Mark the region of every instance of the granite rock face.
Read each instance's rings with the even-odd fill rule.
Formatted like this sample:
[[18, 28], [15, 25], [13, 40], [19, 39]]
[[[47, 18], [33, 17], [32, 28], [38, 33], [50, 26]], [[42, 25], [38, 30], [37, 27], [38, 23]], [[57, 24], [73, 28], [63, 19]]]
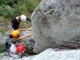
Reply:
[[44, 51], [36, 55], [26, 57], [26, 56], [23, 57], [19, 59], [15, 59], [11, 57], [5, 56], [0, 56], [0, 60], [80, 60], [80, 49], [76, 50], [63, 50], [61, 51], [60, 49], [60, 51], [56, 49], [48, 48], [50, 49], [47, 49]]
[[38, 60], [36, 59], [41, 60], [80, 60], [80, 56], [79, 58], [80, 53], [79, 52], [80, 50], [69, 50], [57, 51], [54, 49], [46, 49], [46, 50], [42, 52], [33, 58], [32, 60]]
[[33, 33], [35, 40], [36, 43], [34, 47], [34, 51], [38, 53], [46, 49], [47, 48], [51, 47], [54, 48], [64, 47], [69, 48], [69, 47], [74, 48], [76, 48], [80, 46], [80, 0], [42, 0], [40, 4], [39, 5], [32, 14], [31, 18], [32, 20]]

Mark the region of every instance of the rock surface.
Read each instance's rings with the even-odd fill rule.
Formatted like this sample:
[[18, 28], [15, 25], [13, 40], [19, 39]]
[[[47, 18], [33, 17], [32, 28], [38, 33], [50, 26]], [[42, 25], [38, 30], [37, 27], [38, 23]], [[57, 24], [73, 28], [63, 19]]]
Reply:
[[76, 50], [61, 50], [59, 51], [58, 49], [54, 49], [51, 48], [47, 49], [44, 51], [37, 55], [30, 56], [26, 57], [23, 57], [19, 59], [14, 59], [10, 57], [6, 56], [1, 57], [0, 60], [80, 60], [80, 49]]
[[80, 52], [79, 54], [80, 50], [66, 50], [58, 51], [55, 49], [48, 49], [44, 51], [38, 55], [33, 58], [32, 60], [38, 60], [36, 59], [41, 60], [80, 60], [80, 56], [79, 58]]
[[58, 48], [63, 46], [64, 47], [68, 47], [66, 48], [70, 47], [74, 47], [72, 48], [79, 47], [80, 45], [80, 0], [42, 0], [42, 2], [40, 4], [33, 13], [31, 17], [32, 21], [33, 33], [36, 43], [34, 49], [34, 51], [39, 53], [40, 52], [46, 49], [47, 48], [51, 47], [54, 48]]

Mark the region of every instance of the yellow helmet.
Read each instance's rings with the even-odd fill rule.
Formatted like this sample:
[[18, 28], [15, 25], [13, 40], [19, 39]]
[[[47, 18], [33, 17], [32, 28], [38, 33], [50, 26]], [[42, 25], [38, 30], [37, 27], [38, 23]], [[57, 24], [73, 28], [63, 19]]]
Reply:
[[18, 30], [13, 30], [11, 33], [11, 35], [15, 38], [19, 36], [20, 35], [20, 31]]

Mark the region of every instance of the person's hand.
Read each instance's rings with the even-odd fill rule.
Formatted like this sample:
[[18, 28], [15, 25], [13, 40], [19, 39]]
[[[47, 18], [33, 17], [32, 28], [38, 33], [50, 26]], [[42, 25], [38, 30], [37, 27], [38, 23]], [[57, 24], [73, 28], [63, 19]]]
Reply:
[[25, 51], [22, 51], [22, 53], [25, 53]]

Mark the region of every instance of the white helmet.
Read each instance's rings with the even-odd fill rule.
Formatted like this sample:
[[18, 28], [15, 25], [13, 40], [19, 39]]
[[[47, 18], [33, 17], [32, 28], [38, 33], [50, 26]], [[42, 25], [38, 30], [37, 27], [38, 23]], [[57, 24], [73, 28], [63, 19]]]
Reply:
[[26, 17], [27, 18], [25, 15], [21, 15], [20, 17], [21, 21], [26, 21]]

